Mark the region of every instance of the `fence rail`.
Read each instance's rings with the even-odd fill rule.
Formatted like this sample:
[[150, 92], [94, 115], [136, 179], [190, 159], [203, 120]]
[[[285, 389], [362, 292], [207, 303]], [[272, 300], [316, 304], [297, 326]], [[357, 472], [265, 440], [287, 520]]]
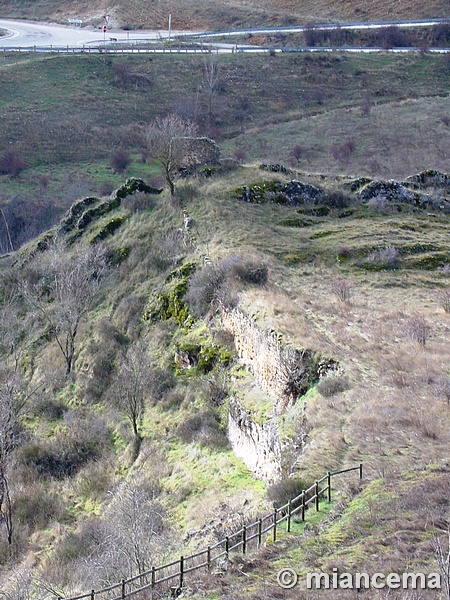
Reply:
[[188, 556], [182, 556], [178, 559], [161, 566], [154, 566], [149, 570], [104, 588], [95, 590], [79, 595], [65, 598], [55, 594], [59, 600], [124, 600], [146, 590], [152, 590], [165, 584], [172, 582], [171, 588], [175, 597], [183, 587], [186, 575], [203, 568], [209, 570], [222, 559], [228, 559], [230, 553], [239, 551], [243, 554], [247, 553], [252, 545], [259, 549], [262, 545], [266, 536], [272, 531], [273, 542], [277, 542], [278, 527], [281, 523], [286, 522], [286, 531], [290, 532], [293, 518], [300, 513], [301, 522], [306, 520], [306, 511], [310, 505], [314, 504], [315, 510], [319, 511], [320, 501], [326, 494], [326, 500], [330, 503], [332, 495], [331, 481], [333, 477], [355, 471], [359, 471], [359, 478], [363, 479], [363, 466], [361, 462], [358, 466], [328, 473], [294, 498], [272, 512], [247, 525], [216, 543], [202, 550]]
[[[381, 47], [349, 46], [335, 47], [306, 47], [282, 46], [258, 47], [234, 45], [230, 47], [206, 46], [155, 46], [151, 47], [137, 44], [131, 45], [122, 45], [114, 43], [106, 43], [105, 45], [93, 46], [27, 46], [0, 46], [0, 53], [37, 53], [60, 54], [168, 54], [188, 54], [251, 53], [283, 53], [287, 52], [308, 53], [326, 52], [377, 53], [385, 52], [394, 53], [419, 53], [424, 52], [424, 48], [418, 47], [396, 47], [388, 49]], [[445, 54], [450, 53], [450, 47], [429, 47], [425, 51], [429, 53]]]

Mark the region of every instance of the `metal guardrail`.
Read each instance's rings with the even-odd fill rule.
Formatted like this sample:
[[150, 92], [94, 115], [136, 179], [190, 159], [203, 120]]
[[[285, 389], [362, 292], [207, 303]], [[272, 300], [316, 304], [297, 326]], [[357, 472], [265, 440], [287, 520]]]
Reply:
[[240, 551], [243, 555], [248, 552], [252, 542], [259, 549], [269, 533], [272, 533], [273, 542], [277, 542], [278, 527], [281, 523], [286, 522], [286, 531], [290, 533], [293, 518], [300, 513], [301, 522], [306, 520], [306, 512], [310, 505], [314, 505], [316, 511], [319, 511], [320, 499], [326, 494], [327, 501], [331, 502], [332, 489], [331, 484], [333, 477], [355, 471], [359, 471], [359, 478], [363, 479], [363, 466], [361, 462], [358, 466], [328, 473], [305, 490], [282, 506], [274, 509], [274, 511], [243, 527], [216, 543], [196, 553], [186, 556], [181, 556], [176, 560], [161, 566], [154, 567], [129, 579], [124, 579], [117, 583], [107, 587], [71, 597], [55, 596], [60, 600], [125, 600], [139, 593], [171, 582], [175, 584], [172, 589], [176, 591], [183, 588], [186, 575], [194, 571], [204, 568], [210, 569], [222, 559], [227, 559], [232, 552]]

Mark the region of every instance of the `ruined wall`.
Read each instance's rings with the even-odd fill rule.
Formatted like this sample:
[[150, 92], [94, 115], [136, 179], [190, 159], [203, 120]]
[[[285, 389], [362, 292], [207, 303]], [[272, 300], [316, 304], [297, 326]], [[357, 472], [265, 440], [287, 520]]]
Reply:
[[297, 397], [306, 393], [312, 384], [327, 373], [338, 369], [338, 364], [334, 360], [324, 358], [312, 350], [291, 348], [282, 344], [278, 333], [258, 327], [254, 319], [238, 308], [229, 310], [224, 308], [221, 312], [222, 326], [233, 335], [237, 353], [242, 362], [254, 376], [261, 388], [274, 398], [277, 412], [281, 413], [294, 404]]
[[[232, 449], [255, 475], [269, 485], [279, 481], [282, 477], [282, 453], [296, 441], [281, 440], [276, 417], [294, 405], [297, 397], [307, 392], [316, 380], [330, 372], [339, 372], [339, 366], [336, 361], [324, 358], [314, 351], [304, 349], [300, 350], [282, 345], [279, 335], [275, 332], [259, 328], [254, 319], [238, 308], [230, 309], [223, 308], [221, 312], [222, 326], [233, 335], [236, 350], [241, 361], [252, 373], [260, 387], [274, 399], [274, 413], [261, 425], [252, 421], [241, 402], [234, 397], [230, 401], [228, 424], [228, 436]], [[296, 453], [302, 450], [296, 448]]]
[[228, 437], [234, 453], [243, 460], [246, 465], [254, 474], [258, 478], [263, 480], [266, 485], [270, 485], [279, 481], [282, 475], [281, 458], [281, 444], [277, 424], [274, 417], [266, 422], [261, 426], [250, 419], [246, 411], [237, 399], [231, 398], [230, 403], [228, 421]]

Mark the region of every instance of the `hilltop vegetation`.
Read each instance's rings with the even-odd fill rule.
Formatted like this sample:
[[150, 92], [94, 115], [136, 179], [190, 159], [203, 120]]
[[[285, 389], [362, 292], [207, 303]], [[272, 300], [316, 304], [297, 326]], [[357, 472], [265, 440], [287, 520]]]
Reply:
[[[446, 57], [421, 54], [407, 56], [387, 55], [315, 55], [293, 54], [252, 56], [242, 55], [212, 57], [188, 56], [124, 56], [26, 57], [6, 54], [2, 59], [0, 78], [2, 82], [0, 160], [2, 187], [0, 202], [12, 229], [12, 241], [15, 248], [53, 223], [72, 202], [84, 195], [108, 194], [120, 184], [125, 176], [141, 177], [157, 186], [161, 184], [146, 143], [146, 129], [155, 117], [172, 112], [197, 124], [200, 132], [216, 140], [224, 155], [246, 163], [255, 161], [271, 163], [281, 162], [298, 171], [348, 174], [403, 178], [427, 167], [449, 172], [448, 146], [450, 133], [448, 124], [449, 100], [447, 94], [450, 73]], [[2, 231], [0, 238], [3, 250], [10, 249]], [[208, 74], [214, 74], [208, 85]]]
[[[302, 577], [308, 570], [395, 571], [437, 571], [436, 542], [449, 526], [450, 265], [449, 58], [421, 52], [413, 55], [283, 54], [208, 56], [47, 56], [3, 54], [0, 58], [0, 126], [0, 591], [5, 600], [47, 600], [97, 589], [211, 544], [268, 511], [279, 498], [331, 471], [364, 462], [364, 481], [338, 479], [332, 503], [311, 519], [311, 525], [293, 524], [294, 534], [248, 558], [240, 557], [207, 577], [186, 580], [194, 597], [215, 600], [309, 597], [303, 589], [279, 590], [275, 575], [281, 567], [295, 568]], [[202, 27], [320, 20], [438, 16], [444, 14], [444, 3], [334, 3], [267, 2], [236, 4], [201, 2], [194, 8], [161, 0], [149, 13], [133, 0], [111, 11], [113, 21], [130, 26], [163, 27], [171, 10], [174, 26]], [[184, 170], [171, 195], [148, 141], [148, 125], [169, 112], [196, 123], [199, 133], [215, 140], [223, 153], [221, 162]], [[253, 426], [278, 431], [280, 487], [272, 489], [273, 477], [255, 474], [232, 450], [238, 443], [229, 435], [230, 405], [239, 407]], [[247, 332], [232, 333], [223, 316], [234, 310], [278, 350], [280, 380], [264, 388], [257, 370], [244, 366], [255, 351], [244, 347]], [[0, 14], [64, 20], [76, 15], [101, 24], [104, 7], [90, 3], [14, 2], [4, 1]], [[269, 380], [272, 375], [259, 345], [259, 367]], [[354, 596], [343, 591], [332, 598]]]
[[[304, 176], [305, 189], [321, 190], [315, 199], [288, 203], [278, 195], [289, 175], [235, 166], [235, 170], [177, 184], [175, 201], [169, 194], [126, 196], [118, 207], [93, 212], [91, 200], [71, 212], [83, 226], [75, 237], [67, 219], [59, 229], [60, 243], [47, 249], [49, 234], [2, 261], [3, 382], [16, 380], [14, 397], [26, 399], [19, 412], [20, 434], [7, 462], [13, 526], [10, 545], [2, 532], [3, 587], [12, 599], [23, 589], [38, 589], [38, 598], [46, 597], [41, 582], [68, 595], [112, 582], [220, 537], [269, 507], [265, 489], [229, 449], [226, 434], [228, 400], [236, 394], [262, 423], [271, 413], [271, 402], [262, 392], [252, 399], [248, 381], [235, 357], [232, 340], [222, 329], [214, 295], [207, 291], [221, 265], [220, 300], [240, 306], [261, 325], [281, 333], [286, 344], [314, 349], [338, 361], [347, 379], [344, 386], [314, 386], [282, 417], [286, 440], [295, 441], [300, 426], [307, 438], [295, 454], [295, 472], [308, 482], [330, 469], [363, 461], [369, 487], [339, 528], [325, 529], [327, 560], [333, 561], [335, 539], [340, 542], [339, 565], [365, 564], [380, 542], [372, 523], [382, 531], [408, 528], [413, 514], [417, 520], [417, 550], [386, 541], [392, 569], [437, 568], [431, 543], [434, 527], [448, 516], [448, 497], [440, 495], [425, 524], [421, 513], [429, 473], [447, 473], [448, 417], [448, 277], [448, 184], [435, 173], [406, 184], [369, 198], [367, 181]], [[87, 262], [98, 283], [89, 304], [82, 303], [70, 374], [59, 341], [65, 329], [59, 289], [64, 289], [64, 276], [80, 264], [83, 248], [99, 249]], [[405, 487], [414, 478], [417, 498], [412, 504], [403, 494], [395, 505], [395, 524], [375, 516], [378, 504]], [[317, 551], [307, 542], [301, 553], [286, 545], [279, 559], [262, 564], [267, 573], [290, 561], [307, 565]], [[232, 598], [237, 580], [230, 574], [229, 591], [203, 593], [203, 597]], [[245, 597], [261, 598], [259, 567]], [[360, 536], [372, 535], [370, 544], [353, 549], [356, 524]], [[244, 186], [258, 194], [258, 203], [242, 201]], [[435, 205], [419, 208], [432, 189]], [[52, 287], [52, 268], [63, 277], [57, 287]], [[183, 228], [182, 202], [189, 217], [188, 230]], [[129, 538], [125, 519], [132, 519], [133, 539]], [[213, 266], [204, 266], [202, 256], [207, 252]], [[347, 489], [347, 503], [360, 489]], [[372, 557], [368, 563], [378, 569], [384, 566]], [[241, 260], [224, 261], [238, 250]], [[259, 264], [268, 275], [254, 275]], [[138, 547], [138, 555], [132, 552], [132, 540]]]

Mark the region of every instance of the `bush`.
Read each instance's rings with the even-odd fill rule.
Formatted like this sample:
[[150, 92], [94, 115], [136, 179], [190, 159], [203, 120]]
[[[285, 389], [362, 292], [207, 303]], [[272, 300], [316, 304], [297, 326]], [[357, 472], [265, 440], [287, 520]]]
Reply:
[[15, 150], [8, 150], [4, 155], [0, 157], [0, 174], [11, 175], [16, 178], [24, 168], [25, 169], [27, 165], [25, 163], [18, 155]]
[[414, 341], [425, 347], [427, 339], [431, 336], [432, 332], [432, 328], [426, 319], [419, 315], [412, 315], [406, 322], [405, 326], [406, 334]]
[[203, 316], [218, 299], [225, 305], [234, 306], [237, 300], [233, 287], [233, 283], [240, 282], [253, 285], [264, 285], [268, 278], [268, 267], [258, 259], [239, 256], [231, 256], [224, 259], [217, 265], [209, 265], [194, 274], [190, 281], [185, 300], [195, 317]]
[[345, 279], [340, 278], [332, 281], [330, 288], [332, 292], [336, 297], [339, 300], [345, 303], [350, 303], [352, 294], [352, 287], [350, 282]]
[[64, 419], [70, 421], [66, 432], [62, 432], [51, 440], [47, 440], [40, 443], [30, 443], [22, 449], [22, 458], [26, 465], [34, 467], [42, 475], [52, 477], [56, 479], [62, 479], [73, 476], [85, 465], [91, 461], [99, 459], [104, 451], [105, 446], [109, 444], [111, 440], [110, 432], [100, 418], [94, 418], [87, 422], [82, 420], [71, 412], [67, 412]]
[[[301, 494], [303, 490], [308, 489], [312, 484], [304, 481], [304, 480], [297, 478], [287, 478], [269, 487], [267, 491], [268, 496], [274, 507], [277, 508], [283, 506]], [[300, 500], [292, 505], [292, 508], [295, 508], [301, 504]], [[312, 491], [306, 496], [306, 500], [314, 495], [314, 491]]]
[[199, 190], [197, 185], [190, 183], [186, 183], [177, 187], [175, 196], [181, 206], [184, 206], [192, 202], [197, 198]]
[[446, 313], [450, 313], [450, 289], [447, 289], [442, 291], [439, 295], [439, 300], [440, 304]]
[[346, 208], [350, 206], [352, 202], [352, 198], [347, 194], [339, 190], [327, 190], [322, 193], [319, 199], [321, 203], [325, 206], [332, 208], [339, 209]]
[[337, 377], [331, 377], [326, 377], [321, 380], [318, 385], [317, 388], [320, 394], [325, 397], [330, 397], [343, 392], [349, 388], [349, 383], [347, 377], [343, 376]]
[[382, 249], [376, 250], [370, 253], [367, 258], [367, 265], [374, 268], [379, 269], [395, 269], [399, 267], [401, 262], [401, 258], [399, 253], [397, 249], [393, 247], [390, 247]]
[[131, 159], [129, 154], [126, 150], [122, 149], [117, 149], [111, 156], [110, 163], [112, 170], [116, 173], [121, 173], [125, 171], [131, 163]]
[[209, 446], [215, 448], [225, 448], [229, 445], [225, 432], [221, 426], [219, 421], [217, 415], [212, 412], [205, 412], [193, 416], [185, 420], [177, 429], [177, 434], [184, 442], [189, 443], [196, 442], [203, 446]]
[[268, 278], [268, 267], [257, 259], [251, 258], [247, 258], [240, 256], [231, 256], [222, 260], [219, 264], [219, 268], [225, 272], [227, 276], [236, 278], [245, 283], [256, 285], [266, 285]]
[[67, 408], [62, 401], [52, 396], [49, 392], [36, 395], [33, 399], [32, 408], [34, 416], [42, 416], [47, 419], [52, 420], [57, 420], [62, 418], [64, 413]]
[[225, 277], [224, 271], [216, 266], [212, 265], [208, 265], [200, 271], [196, 271], [190, 280], [188, 288], [184, 299], [195, 317], [200, 317], [206, 314], [212, 305], [219, 297], [219, 292], [223, 284]]
[[14, 495], [13, 502], [13, 512], [15, 519], [18, 524], [27, 526], [30, 532], [40, 529], [44, 529], [52, 520], [60, 521], [64, 519], [65, 514], [63, 502], [60, 497], [47, 491], [42, 484], [37, 483], [22, 489]]

